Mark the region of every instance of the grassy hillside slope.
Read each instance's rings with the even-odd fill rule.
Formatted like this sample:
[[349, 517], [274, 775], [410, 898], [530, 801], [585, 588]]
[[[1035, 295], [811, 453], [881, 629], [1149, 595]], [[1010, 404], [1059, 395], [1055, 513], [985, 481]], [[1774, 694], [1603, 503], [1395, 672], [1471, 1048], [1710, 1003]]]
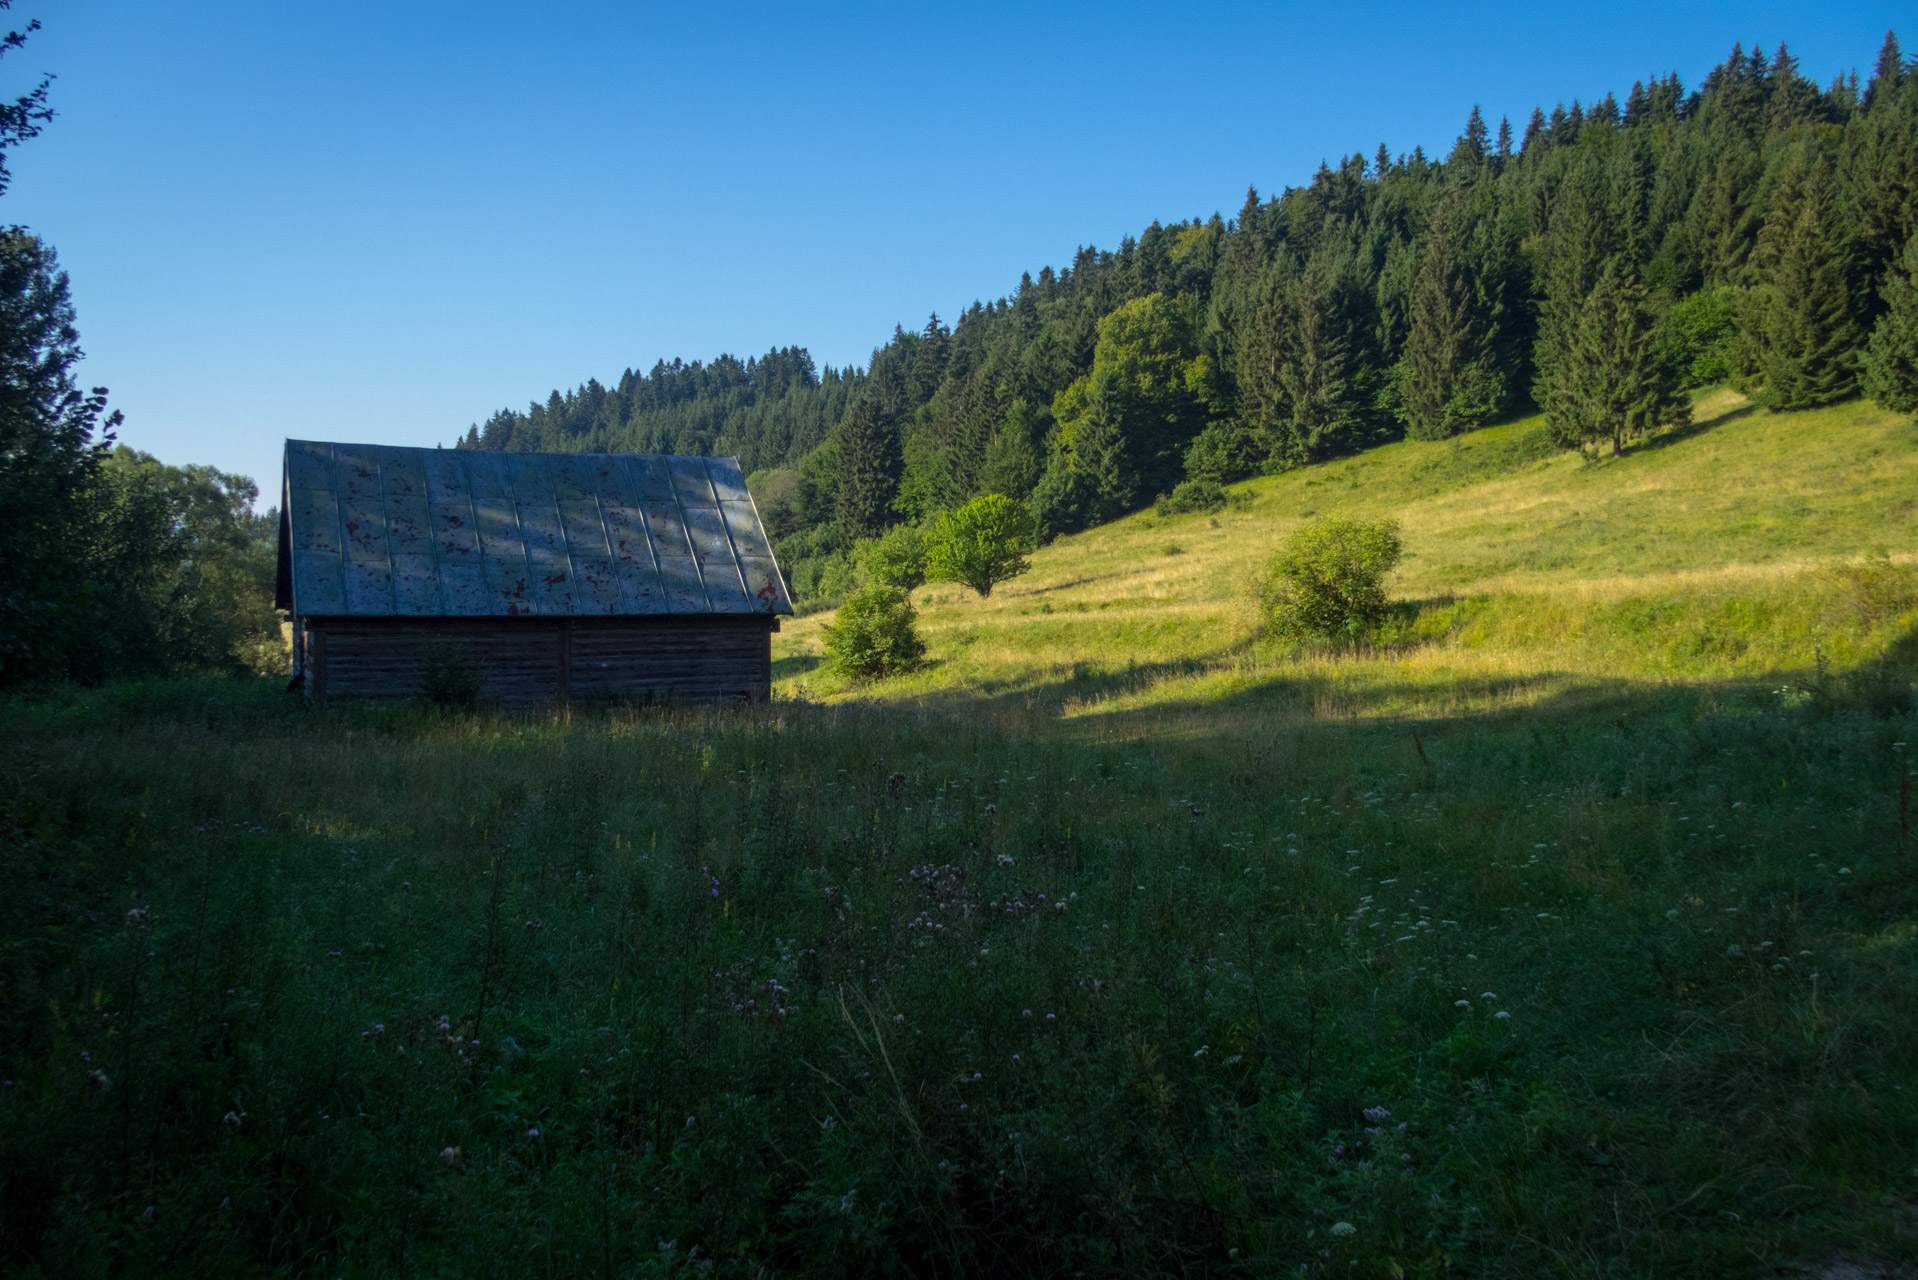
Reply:
[[[1137, 515], [1042, 548], [1029, 573], [982, 601], [954, 586], [931, 586], [916, 593], [933, 661], [923, 674], [860, 693], [894, 700], [982, 695], [1072, 711], [1135, 709], [1256, 689], [1276, 673], [1398, 685], [1399, 696], [1367, 701], [1374, 711], [1407, 711], [1406, 685], [1424, 690], [1413, 704], [1455, 708], [1486, 674], [1551, 676], [1530, 686], [1539, 695], [1575, 677], [1650, 679], [1743, 677], [1815, 667], [1819, 653], [1841, 668], [1882, 649], [1901, 628], [1899, 601], [1862, 562], [1879, 550], [1901, 565], [1918, 557], [1918, 424], [1862, 401], [1810, 413], [1773, 415], [1722, 389], [1699, 399], [1693, 425], [1652, 438], [1621, 459], [1593, 462], [1540, 447], [1537, 419], [1493, 428], [1446, 443], [1402, 442], [1349, 459], [1240, 485], [1234, 506], [1214, 517]], [[1333, 513], [1402, 521], [1407, 549], [1394, 589], [1404, 603], [1396, 642], [1363, 662], [1287, 661], [1253, 643], [1252, 588], [1277, 542], [1308, 517]], [[814, 696], [848, 692], [817, 672], [826, 613], [789, 623], [774, 647], [780, 694]]]
[[[0, 1273], [47, 1275], [944, 1276], [1673, 1277], [1880, 1276], [1918, 1260], [1918, 845], [1913, 826], [1916, 428], [1863, 405], [1775, 418], [1714, 395], [1693, 427], [1610, 463], [1531, 455], [1527, 423], [1250, 483], [1245, 503], [1214, 518], [1138, 516], [1042, 550], [1031, 573], [983, 602], [922, 589], [935, 664], [910, 679], [840, 691], [817, 668], [818, 616], [779, 636], [779, 699], [764, 708], [561, 708], [522, 716], [410, 706], [307, 706], [272, 681], [150, 683], [0, 701]], [[1272, 544], [1311, 511], [1399, 515], [1410, 541], [1395, 639], [1364, 655], [1297, 654], [1256, 640], [1245, 597]]]

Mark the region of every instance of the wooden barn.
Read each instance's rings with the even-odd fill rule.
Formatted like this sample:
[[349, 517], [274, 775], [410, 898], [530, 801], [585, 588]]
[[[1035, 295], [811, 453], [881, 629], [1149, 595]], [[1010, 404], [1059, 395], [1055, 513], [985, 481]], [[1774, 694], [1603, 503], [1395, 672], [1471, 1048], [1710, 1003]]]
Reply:
[[483, 700], [511, 706], [578, 700], [764, 701], [770, 690], [770, 637], [792, 605], [736, 458], [643, 455], [507, 453], [287, 441], [285, 452], [276, 603], [292, 615], [295, 679], [312, 699], [409, 697], [422, 693], [429, 662], [478, 675]]

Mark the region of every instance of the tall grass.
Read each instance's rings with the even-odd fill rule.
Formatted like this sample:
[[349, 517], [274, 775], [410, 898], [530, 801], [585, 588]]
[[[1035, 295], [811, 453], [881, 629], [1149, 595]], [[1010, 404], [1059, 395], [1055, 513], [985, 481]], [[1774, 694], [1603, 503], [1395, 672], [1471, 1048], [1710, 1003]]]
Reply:
[[1761, 687], [1575, 686], [1408, 720], [1379, 712], [1404, 692], [1348, 668], [1266, 683], [1225, 734], [1192, 731], [1233, 699], [1064, 721], [1009, 705], [972, 715], [859, 706], [491, 718], [407, 708], [305, 712], [269, 687], [140, 686], [6, 709], [0, 1232], [7, 1268], [32, 1273], [840, 1274], [870, 1268], [935, 1274], [1200, 1271], [1329, 1274], [1759, 1274], [1780, 1258], [1910, 1251], [1896, 1230], [1918, 1177], [1913, 858], [1896, 807], [1915, 722], [1861, 708], [1840, 681], [1803, 698]]
[[[796, 620], [778, 640], [778, 702], [740, 711], [607, 710], [507, 716], [422, 707], [308, 709], [270, 683], [143, 683], [0, 705], [0, 1270], [25, 1275], [842, 1275], [846, 1274], [1769, 1275], [1798, 1264], [1913, 1261], [1918, 1178], [1918, 884], [1911, 826], [1915, 547], [1891, 516], [1912, 491], [1911, 423], [1859, 407], [1772, 418], [1720, 397], [1691, 432], [1597, 466], [1533, 455], [1522, 426], [1259, 481], [1219, 516], [1138, 517], [1040, 551], [1033, 572], [981, 602], [919, 592], [935, 663], [917, 676], [842, 691], [816, 669], [818, 619]], [[1412, 550], [1394, 623], [1358, 651], [1281, 648], [1254, 636], [1248, 582], [1278, 536], [1334, 492], [1352, 513], [1400, 515]], [[1765, 524], [1789, 502], [1809, 508], [1814, 540]], [[1827, 441], [1787, 471], [1791, 439]]]

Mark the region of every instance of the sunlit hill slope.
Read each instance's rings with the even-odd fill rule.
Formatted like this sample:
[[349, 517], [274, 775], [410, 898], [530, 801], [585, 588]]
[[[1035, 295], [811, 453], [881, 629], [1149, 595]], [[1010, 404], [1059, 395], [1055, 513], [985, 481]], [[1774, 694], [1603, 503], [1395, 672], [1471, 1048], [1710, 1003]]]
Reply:
[[[1075, 716], [1191, 706], [1219, 710], [1307, 693], [1312, 713], [1453, 712], [1487, 699], [1524, 701], [1592, 680], [1733, 680], [1852, 665], [1882, 654], [1913, 627], [1910, 567], [1918, 550], [1918, 424], [1864, 402], [1796, 414], [1773, 414], [1724, 389], [1700, 397], [1692, 424], [1643, 441], [1623, 458], [1593, 461], [1549, 448], [1537, 418], [1438, 443], [1402, 442], [1341, 461], [1237, 485], [1231, 507], [1213, 516], [1139, 514], [1041, 548], [1029, 572], [982, 600], [951, 584], [915, 592], [931, 660], [919, 674], [854, 688], [828, 676], [821, 663], [827, 612], [789, 622], [775, 643], [776, 694], [942, 701], [986, 695], [1013, 709]], [[1401, 521], [1407, 553], [1392, 583], [1399, 610], [1383, 644], [1362, 654], [1302, 654], [1259, 640], [1252, 590], [1276, 544], [1307, 518], [1331, 513]]]

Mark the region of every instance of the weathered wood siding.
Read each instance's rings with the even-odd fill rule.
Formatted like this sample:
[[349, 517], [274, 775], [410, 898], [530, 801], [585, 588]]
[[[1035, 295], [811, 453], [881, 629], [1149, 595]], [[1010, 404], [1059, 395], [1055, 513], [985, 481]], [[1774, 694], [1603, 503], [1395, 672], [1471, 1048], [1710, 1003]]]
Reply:
[[307, 695], [315, 699], [412, 697], [420, 693], [424, 645], [458, 641], [480, 668], [484, 677], [483, 699], [509, 707], [571, 700], [765, 701], [770, 695], [770, 635], [778, 621], [764, 615], [673, 617], [426, 619], [331, 617], [301, 619]]

